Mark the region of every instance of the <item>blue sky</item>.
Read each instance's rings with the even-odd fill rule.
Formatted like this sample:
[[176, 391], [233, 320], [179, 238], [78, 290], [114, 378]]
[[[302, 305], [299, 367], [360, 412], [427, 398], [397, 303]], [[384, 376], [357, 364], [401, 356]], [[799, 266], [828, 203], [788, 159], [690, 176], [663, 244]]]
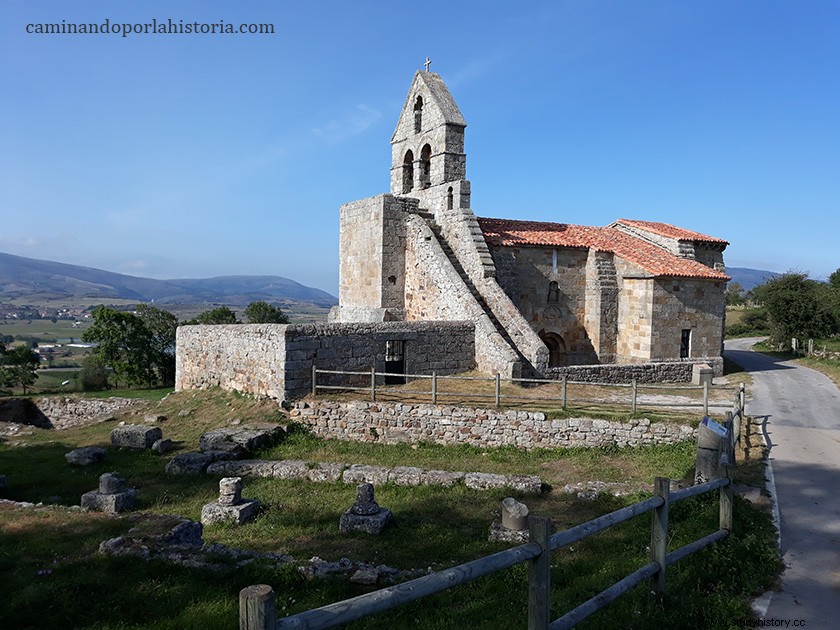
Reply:
[[[0, 11], [0, 251], [158, 278], [251, 274], [282, 275], [336, 294], [338, 277], [338, 207], [343, 203], [388, 191], [391, 135], [412, 77], [427, 56], [448, 85], [467, 122], [466, 150], [473, 209], [480, 216], [605, 225], [619, 217], [668, 222], [730, 240], [726, 264], [782, 271], [798, 268], [822, 279], [840, 266], [840, 5], [837, 1], [554, 1], [292, 2], [270, 1], [94, 2], [1, 0]], [[275, 35], [29, 35], [29, 23], [104, 22], [179, 22], [274, 23]]]

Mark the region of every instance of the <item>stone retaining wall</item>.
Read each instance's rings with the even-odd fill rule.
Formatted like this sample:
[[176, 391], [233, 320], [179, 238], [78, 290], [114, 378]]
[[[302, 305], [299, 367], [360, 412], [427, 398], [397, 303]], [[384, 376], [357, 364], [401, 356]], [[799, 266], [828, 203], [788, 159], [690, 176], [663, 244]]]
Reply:
[[13, 422], [45, 428], [61, 429], [88, 424], [106, 419], [124, 408], [136, 403], [135, 399], [115, 397], [99, 399], [57, 396], [59, 397], [19, 398], [0, 399], [0, 421]]
[[640, 364], [620, 364], [584, 365], [549, 368], [545, 374], [546, 378], [560, 380], [564, 376], [573, 381], [596, 383], [629, 383], [634, 379], [640, 383], [687, 382], [691, 382], [693, 366], [698, 363], [704, 363], [709, 365], [713, 368], [715, 376], [721, 376], [723, 372], [723, 360], [720, 356], [711, 358], [683, 360]]
[[291, 416], [309, 427], [313, 433], [323, 438], [389, 444], [423, 441], [446, 445], [467, 444], [480, 447], [514, 446], [528, 449], [533, 448], [627, 446], [675, 443], [694, 438], [697, 430], [688, 426], [659, 423], [652, 424], [648, 419], [633, 420], [627, 423], [585, 418], [548, 420], [543, 412], [477, 409], [425, 404], [356, 402], [297, 402], [291, 412]]

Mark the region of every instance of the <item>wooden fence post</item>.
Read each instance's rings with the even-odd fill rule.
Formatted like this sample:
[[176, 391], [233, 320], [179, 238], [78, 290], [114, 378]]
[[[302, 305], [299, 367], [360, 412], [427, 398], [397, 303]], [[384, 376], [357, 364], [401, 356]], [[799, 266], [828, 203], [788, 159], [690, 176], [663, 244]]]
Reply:
[[709, 382], [706, 380], [704, 380], [703, 385], [703, 415], [708, 417], [709, 409]]
[[315, 397], [317, 393], [317, 371], [316, 364], [313, 363], [312, 368], [312, 387], [311, 392], [313, 397]]
[[719, 489], [720, 497], [720, 517], [719, 524], [720, 528], [731, 533], [733, 524], [733, 501], [732, 472], [734, 464], [734, 447], [733, 443], [734, 435], [734, 429], [731, 415], [729, 415], [726, 426], [729, 431], [727, 439], [723, 440], [724, 444], [724, 452], [721, 453], [721, 469], [722, 475], [728, 479], [729, 483]]
[[655, 481], [654, 496], [662, 497], [664, 502], [660, 507], [654, 509], [652, 513], [651, 539], [650, 546], [650, 561], [659, 563], [660, 569], [650, 579], [650, 598], [653, 603], [661, 604], [665, 589], [665, 561], [667, 553], [670, 482], [668, 478], [657, 477]]
[[635, 414], [637, 406], [637, 383], [636, 379], [632, 379], [631, 386], [632, 395], [631, 408], [631, 413]]
[[563, 374], [562, 381], [561, 393], [562, 397], [562, 410], [566, 410], [568, 401], [567, 396], [567, 376]]
[[432, 399], [432, 404], [437, 404], [437, 380], [436, 373], [437, 372], [433, 371], [431, 377]]
[[550, 620], [550, 581], [551, 559], [550, 539], [553, 527], [552, 521], [547, 517], [532, 515], [529, 519], [529, 541], [538, 543], [542, 549], [541, 553], [529, 561], [528, 630], [547, 630]]
[[371, 366], [371, 399], [374, 403], [376, 400], [376, 379], [375, 366]]
[[241, 590], [239, 596], [239, 630], [273, 630], [276, 624], [276, 612], [275, 595], [273, 589], [268, 585], [261, 584], [247, 587]]
[[496, 372], [495, 379], [495, 406], [497, 409], [500, 405], [500, 374]]

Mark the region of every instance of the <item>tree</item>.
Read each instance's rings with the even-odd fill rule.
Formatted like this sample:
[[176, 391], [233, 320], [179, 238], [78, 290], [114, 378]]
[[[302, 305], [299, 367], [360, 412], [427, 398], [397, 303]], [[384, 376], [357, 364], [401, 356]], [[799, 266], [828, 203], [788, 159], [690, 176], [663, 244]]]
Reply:
[[150, 336], [149, 340], [151, 357], [157, 377], [165, 385], [174, 385], [175, 373], [175, 358], [176, 336], [178, 321], [176, 316], [168, 311], [145, 304], [137, 306], [137, 314], [145, 326]]
[[231, 309], [226, 306], [221, 306], [201, 313], [196, 318], [184, 323], [191, 324], [235, 324], [239, 323], [236, 319], [235, 313]]
[[107, 367], [101, 357], [94, 355], [90, 355], [83, 360], [81, 369], [77, 377], [78, 388], [85, 391], [100, 391], [109, 387]]
[[11, 350], [5, 351], [0, 358], [3, 364], [0, 368], [0, 378], [5, 386], [13, 388], [18, 385], [22, 387], [24, 396], [26, 392], [26, 388], [34, 384], [37, 379], [36, 369], [40, 362], [39, 356], [26, 346], [17, 346]]
[[753, 289], [752, 293], [753, 299], [765, 307], [769, 319], [772, 341], [779, 343], [788, 341], [791, 337], [811, 338], [827, 336], [837, 331], [838, 324], [829, 307], [831, 292], [829, 285], [808, 279], [806, 274], [798, 272], [787, 272]]
[[134, 314], [99, 305], [93, 312], [93, 325], [82, 334], [83, 341], [97, 344], [92, 353], [113, 369], [116, 380], [132, 384], [148, 383], [151, 387], [153, 373], [153, 354], [151, 348], [151, 335], [142, 320]]
[[725, 297], [727, 306], [737, 306], [745, 303], [744, 291], [742, 286], [736, 282], [732, 282], [727, 286]]
[[244, 313], [250, 323], [264, 323], [289, 324], [288, 317], [278, 308], [263, 301], [256, 301], [250, 303], [245, 309]]
[[829, 283], [830, 287], [834, 290], [840, 291], [840, 268], [836, 269], [829, 277]]

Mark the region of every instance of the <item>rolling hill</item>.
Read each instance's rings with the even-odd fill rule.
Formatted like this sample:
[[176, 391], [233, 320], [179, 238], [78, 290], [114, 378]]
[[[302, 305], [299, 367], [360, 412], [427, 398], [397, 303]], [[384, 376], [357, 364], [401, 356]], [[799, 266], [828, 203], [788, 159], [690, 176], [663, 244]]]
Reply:
[[337, 303], [337, 298], [321, 290], [303, 285], [293, 280], [279, 276], [223, 276], [214, 278], [161, 280], [138, 277], [91, 268], [0, 253], [0, 299], [40, 298], [55, 299], [65, 298], [124, 299], [165, 304], [184, 304], [213, 303], [240, 305], [259, 300], [270, 302], [293, 301], [328, 307]]

